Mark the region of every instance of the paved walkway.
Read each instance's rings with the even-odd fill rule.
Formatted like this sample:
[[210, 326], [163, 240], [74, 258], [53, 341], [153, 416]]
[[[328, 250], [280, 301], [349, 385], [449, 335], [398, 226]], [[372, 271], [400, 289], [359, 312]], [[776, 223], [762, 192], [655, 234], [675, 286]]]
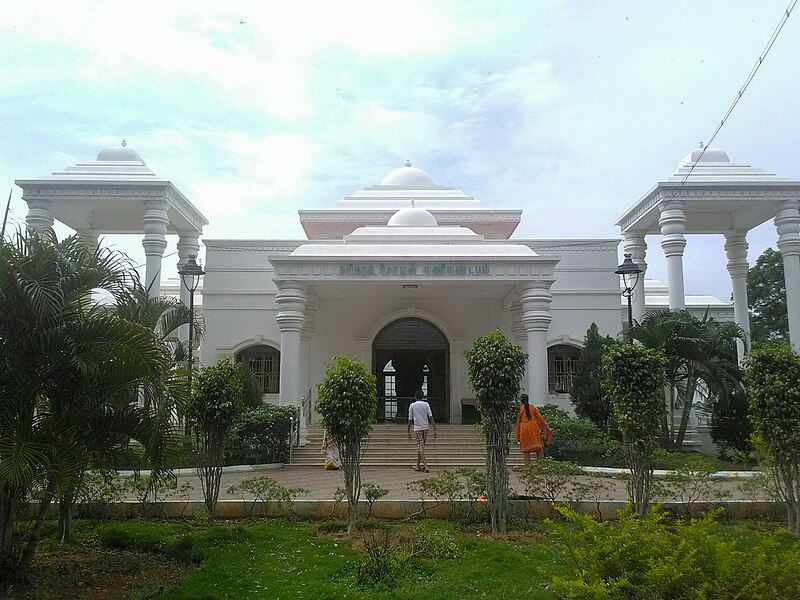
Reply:
[[[282, 485], [289, 487], [301, 487], [308, 490], [309, 494], [300, 497], [307, 500], [333, 500], [336, 488], [343, 487], [343, 476], [341, 471], [327, 471], [320, 467], [296, 466], [264, 466], [252, 468], [242, 471], [240, 467], [227, 468], [223, 475], [220, 493], [220, 500], [236, 500], [239, 496], [225, 494], [229, 487], [240, 483], [245, 479], [263, 476], [271, 477]], [[415, 491], [408, 489], [407, 483], [434, 475], [444, 469], [438, 469], [428, 474], [416, 472], [410, 467], [362, 467], [362, 482], [377, 484], [389, 490], [386, 500], [417, 500], [418, 496]], [[581, 482], [600, 481], [608, 486], [607, 500], [628, 500], [624, 480], [612, 478], [586, 475], [573, 478]], [[193, 470], [182, 470], [178, 475], [178, 485], [189, 483], [193, 489], [189, 491], [188, 500], [199, 501], [203, 499], [200, 483]], [[725, 479], [715, 482], [715, 488], [727, 492], [727, 499], [738, 500], [748, 499], [738, 489], [738, 481]], [[513, 471], [510, 475], [510, 485], [515, 492], [523, 494], [524, 488]]]

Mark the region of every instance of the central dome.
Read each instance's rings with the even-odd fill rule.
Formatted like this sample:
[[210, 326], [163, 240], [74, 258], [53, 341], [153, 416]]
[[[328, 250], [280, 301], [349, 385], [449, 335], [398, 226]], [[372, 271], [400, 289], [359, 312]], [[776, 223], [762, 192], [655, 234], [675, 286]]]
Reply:
[[438, 223], [434, 215], [424, 209], [412, 206], [412, 207], [400, 209], [391, 217], [387, 223], [387, 227], [437, 227]]
[[411, 166], [411, 161], [407, 160], [402, 167], [393, 170], [385, 176], [380, 185], [393, 186], [405, 189], [434, 189], [436, 185], [429, 175], [425, 171]]
[[145, 163], [135, 150], [126, 146], [123, 141], [123, 145], [119, 147], [112, 147], [101, 150], [97, 156], [97, 161], [104, 162], [138, 162], [144, 165]]
[[700, 162], [731, 162], [726, 152], [719, 149], [708, 147], [704, 147], [702, 145], [691, 152], [681, 161], [681, 165]]

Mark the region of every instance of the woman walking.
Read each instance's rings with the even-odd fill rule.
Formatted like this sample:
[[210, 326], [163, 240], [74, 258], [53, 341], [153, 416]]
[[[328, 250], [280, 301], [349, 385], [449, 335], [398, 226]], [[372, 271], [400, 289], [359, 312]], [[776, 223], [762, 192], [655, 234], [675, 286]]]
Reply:
[[527, 394], [520, 394], [521, 403], [516, 422], [516, 438], [519, 443], [525, 465], [530, 465], [531, 453], [535, 454], [537, 461], [543, 457], [544, 443], [552, 442], [552, 430], [537, 408], [529, 404], [529, 398]]

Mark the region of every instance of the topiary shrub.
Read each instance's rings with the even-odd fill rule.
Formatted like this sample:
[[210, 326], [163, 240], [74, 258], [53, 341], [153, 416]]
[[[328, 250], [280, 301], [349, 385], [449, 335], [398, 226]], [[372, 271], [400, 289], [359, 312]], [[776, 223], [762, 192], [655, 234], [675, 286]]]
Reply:
[[625, 461], [632, 474], [628, 488], [631, 501], [641, 517], [647, 514], [650, 502], [650, 491], [655, 460], [659, 445], [659, 432], [665, 408], [664, 395], [666, 358], [661, 351], [632, 345], [608, 347], [603, 355], [604, 389], [612, 401], [613, 416], [622, 437]]
[[493, 533], [504, 533], [506, 529], [509, 489], [506, 462], [509, 451], [509, 440], [518, 408], [521, 381], [525, 371], [526, 356], [519, 347], [512, 344], [498, 328], [477, 339], [471, 347], [465, 351], [469, 380], [478, 402], [478, 410], [481, 417], [481, 425], [486, 441], [486, 482], [491, 528]]
[[323, 424], [338, 446], [344, 479], [346, 496], [348, 501], [349, 533], [354, 532], [361, 487], [360, 462], [362, 455], [362, 445], [369, 435], [374, 420], [377, 401], [376, 379], [367, 366], [353, 358], [336, 356], [333, 364], [328, 366], [324, 380], [318, 387], [317, 412], [321, 415]]

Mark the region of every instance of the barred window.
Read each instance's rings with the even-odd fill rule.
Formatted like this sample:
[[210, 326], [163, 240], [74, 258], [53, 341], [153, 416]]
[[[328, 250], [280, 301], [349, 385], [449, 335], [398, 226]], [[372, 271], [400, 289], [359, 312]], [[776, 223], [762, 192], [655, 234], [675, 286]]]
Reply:
[[550, 393], [571, 393], [577, 368], [580, 350], [576, 347], [565, 345], [557, 345], [548, 349], [548, 380]]
[[396, 389], [396, 371], [392, 364], [390, 360], [383, 369], [385, 398], [384, 401], [384, 418], [391, 419], [397, 416], [398, 407]]
[[238, 362], [243, 362], [259, 383], [265, 393], [279, 393], [280, 363], [280, 352], [276, 349], [270, 346], [261, 345], [249, 348], [241, 352], [237, 358]]

